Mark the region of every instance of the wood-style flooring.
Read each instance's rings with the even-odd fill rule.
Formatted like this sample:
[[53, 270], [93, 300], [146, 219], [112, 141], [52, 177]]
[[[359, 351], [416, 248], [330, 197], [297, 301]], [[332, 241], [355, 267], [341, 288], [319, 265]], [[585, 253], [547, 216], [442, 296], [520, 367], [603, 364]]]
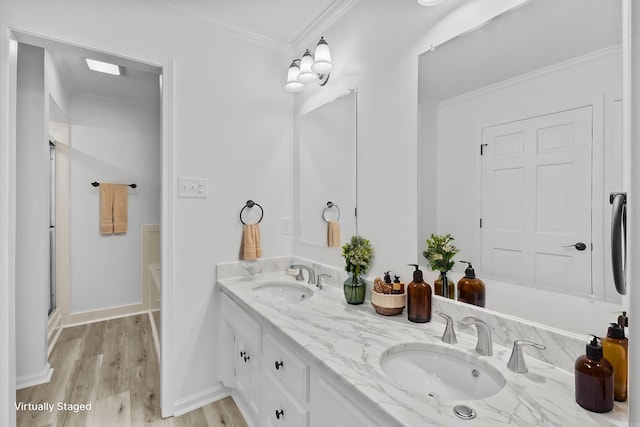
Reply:
[[[17, 427], [118, 426], [148, 426], [195, 427], [208, 426], [243, 427], [247, 425], [233, 400], [229, 397], [178, 417], [162, 419], [160, 413], [160, 378], [148, 314], [132, 316], [67, 328], [63, 330], [50, 355], [49, 362], [55, 371], [49, 383], [20, 390], [16, 393], [16, 404], [53, 405], [53, 411], [34, 409], [17, 410]], [[72, 404], [85, 404], [91, 403], [91, 410], [84, 410]], [[70, 405], [61, 409], [59, 403]]]

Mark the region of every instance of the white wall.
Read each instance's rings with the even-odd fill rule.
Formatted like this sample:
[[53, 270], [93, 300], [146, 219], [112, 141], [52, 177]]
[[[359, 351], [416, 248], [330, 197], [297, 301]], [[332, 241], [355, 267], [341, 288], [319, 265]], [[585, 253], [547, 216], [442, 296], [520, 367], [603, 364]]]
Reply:
[[16, 151], [17, 164], [16, 189], [16, 211], [20, 213], [16, 220], [16, 355], [16, 376], [19, 387], [45, 382], [50, 375], [47, 359], [47, 337], [46, 333], [49, 286], [49, 158], [48, 131], [48, 95], [45, 91], [44, 62], [44, 49], [20, 44], [18, 52], [17, 132]]
[[[496, 1], [490, 2], [453, 0], [432, 8], [419, 6], [415, 1], [394, 2], [377, 0], [357, 2], [343, 17], [322, 32], [330, 47], [335, 68], [326, 87], [308, 86], [303, 93], [294, 95], [296, 117], [344, 93], [350, 88], [358, 88], [358, 178], [357, 203], [358, 209], [357, 228], [359, 234], [369, 239], [374, 249], [374, 260], [368, 275], [375, 277], [390, 269], [406, 281], [410, 281], [413, 269], [406, 264], [421, 261], [417, 256], [418, 210], [417, 186], [418, 168], [427, 167], [419, 163], [417, 142], [418, 112], [418, 56], [432, 45], [436, 45], [515, 5], [513, 1]], [[294, 239], [294, 252], [297, 256], [319, 260], [338, 267], [344, 267], [339, 250], [300, 244]], [[307, 48], [311, 48], [318, 39], [311, 39], [295, 47], [299, 56]], [[349, 236], [342, 236], [345, 242]]]
[[64, 79], [51, 56], [51, 53], [45, 49], [45, 86], [48, 93], [55, 101], [61, 111], [68, 116], [70, 100], [72, 89], [66, 79]]
[[[150, 2], [141, 1], [57, 0], [7, 0], [0, 3], [0, 26], [10, 26], [21, 30], [160, 65], [171, 62], [173, 70], [173, 117], [168, 118], [173, 137], [173, 164], [168, 165], [168, 171], [173, 177], [186, 176], [208, 178], [210, 196], [206, 199], [173, 199], [172, 229], [162, 231], [173, 236], [172, 276], [162, 278], [166, 295], [163, 304], [163, 320], [172, 319], [171, 323], [163, 327], [163, 343], [171, 343], [172, 353], [163, 354], [163, 388], [164, 415], [171, 415], [175, 407], [186, 408], [213, 396], [217, 387], [215, 351], [216, 347], [215, 304], [213, 300], [216, 262], [238, 260], [241, 232], [238, 214], [247, 199], [253, 199], [265, 208], [265, 217], [261, 225], [264, 257], [287, 255], [292, 252], [291, 236], [280, 234], [280, 217], [292, 217], [292, 98], [282, 87], [291, 55], [190, 18], [159, 8]], [[8, 69], [3, 69], [2, 79], [8, 78]], [[10, 114], [3, 103], [3, 116]]]
[[[160, 127], [160, 104], [137, 104], [116, 99], [108, 99], [86, 94], [73, 93], [70, 104], [71, 142], [70, 185], [71, 249], [71, 314], [75, 313], [138, 303], [142, 302], [142, 224], [158, 224], [160, 215]], [[95, 181], [109, 183], [137, 183], [137, 189], [129, 188], [128, 209], [128, 232], [124, 234], [101, 235], [99, 228], [100, 202], [100, 189], [89, 185]], [[148, 78], [158, 80], [151, 73]]]

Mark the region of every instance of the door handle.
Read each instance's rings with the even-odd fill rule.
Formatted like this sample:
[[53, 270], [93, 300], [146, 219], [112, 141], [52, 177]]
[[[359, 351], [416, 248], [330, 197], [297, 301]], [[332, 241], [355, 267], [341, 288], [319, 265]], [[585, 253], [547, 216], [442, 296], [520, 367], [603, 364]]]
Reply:
[[626, 193], [610, 193], [610, 204], [612, 205], [611, 242], [612, 270], [615, 287], [619, 294], [626, 295], [626, 254], [627, 248], [626, 237]]
[[561, 247], [567, 248], [572, 247], [579, 251], [584, 251], [587, 247], [587, 245], [585, 243], [581, 242], [577, 242], [577, 243], [570, 245], [566, 245]]

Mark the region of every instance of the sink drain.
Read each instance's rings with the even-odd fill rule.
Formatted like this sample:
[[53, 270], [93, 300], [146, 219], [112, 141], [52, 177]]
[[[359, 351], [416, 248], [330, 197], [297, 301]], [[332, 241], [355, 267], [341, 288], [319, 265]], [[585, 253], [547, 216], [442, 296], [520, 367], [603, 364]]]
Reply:
[[470, 420], [475, 418], [476, 414], [475, 410], [465, 405], [458, 405], [453, 408], [453, 410], [454, 414], [458, 417], [465, 420]]

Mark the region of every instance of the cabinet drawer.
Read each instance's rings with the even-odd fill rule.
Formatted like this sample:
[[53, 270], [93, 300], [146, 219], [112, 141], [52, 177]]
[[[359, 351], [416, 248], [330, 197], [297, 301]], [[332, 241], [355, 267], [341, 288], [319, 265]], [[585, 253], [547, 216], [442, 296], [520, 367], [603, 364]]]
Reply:
[[263, 371], [263, 377], [261, 387], [261, 406], [260, 417], [263, 421], [262, 425], [270, 427], [308, 427], [309, 423], [309, 413], [308, 409], [299, 403], [280, 383], [269, 370]]
[[221, 311], [224, 321], [226, 321], [235, 332], [244, 338], [255, 350], [259, 351], [261, 339], [260, 334], [260, 325], [249, 316], [245, 311], [229, 298], [226, 294], [222, 293], [221, 296]]
[[287, 386], [295, 396], [299, 398], [302, 402], [308, 402], [309, 393], [308, 388], [309, 368], [307, 364], [299, 358], [296, 354], [276, 340], [273, 335], [267, 333], [264, 338], [263, 359], [264, 367]]

